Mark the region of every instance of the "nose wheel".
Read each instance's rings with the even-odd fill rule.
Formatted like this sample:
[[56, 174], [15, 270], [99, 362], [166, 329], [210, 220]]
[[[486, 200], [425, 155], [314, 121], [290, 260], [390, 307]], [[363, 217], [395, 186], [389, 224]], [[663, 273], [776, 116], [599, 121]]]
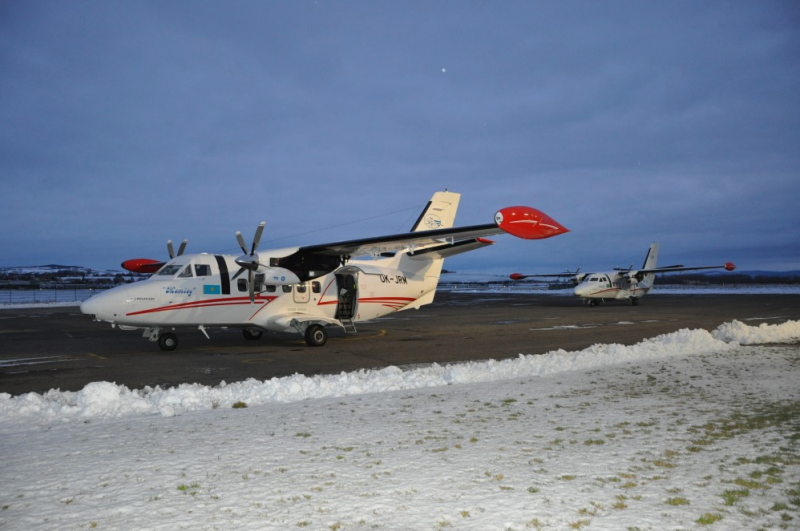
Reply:
[[178, 340], [176, 335], [172, 333], [168, 332], [159, 335], [157, 342], [161, 350], [166, 351], [172, 351], [176, 349], [178, 344]]

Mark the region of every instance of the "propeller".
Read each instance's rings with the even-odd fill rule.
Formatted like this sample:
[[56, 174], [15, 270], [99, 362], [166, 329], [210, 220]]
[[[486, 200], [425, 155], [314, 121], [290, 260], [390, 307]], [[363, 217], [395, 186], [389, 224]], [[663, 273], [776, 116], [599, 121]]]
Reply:
[[174, 259], [177, 256], [181, 256], [184, 252], [188, 242], [188, 240], [184, 239], [179, 247], [177, 255], [174, 252], [172, 240], [168, 240], [167, 245], [168, 250], [170, 259]]
[[244, 254], [234, 261], [241, 267], [231, 279], [235, 279], [246, 270], [248, 271], [248, 287], [251, 304], [253, 304], [255, 299], [254, 282], [254, 275], [260, 264], [258, 256], [256, 253], [265, 225], [265, 221], [262, 221], [257, 228], [254, 237], [249, 253], [243, 237], [240, 231], [236, 231], [236, 237], [240, 247]]

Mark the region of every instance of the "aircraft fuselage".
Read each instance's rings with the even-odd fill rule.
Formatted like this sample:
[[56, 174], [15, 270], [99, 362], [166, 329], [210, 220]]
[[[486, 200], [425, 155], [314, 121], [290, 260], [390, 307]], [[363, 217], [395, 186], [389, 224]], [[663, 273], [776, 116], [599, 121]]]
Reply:
[[255, 273], [254, 299], [250, 300], [247, 274], [236, 277], [238, 266], [231, 255], [193, 254], [174, 258], [147, 280], [117, 287], [93, 296], [81, 305], [82, 312], [121, 328], [230, 327], [278, 332], [291, 331], [303, 332], [310, 323], [341, 326], [344, 319], [354, 322], [369, 320], [407, 308], [415, 308], [432, 301], [438, 279], [424, 276], [426, 271], [400, 271], [397, 266], [401, 256], [362, 261], [354, 260], [332, 272], [308, 281], [291, 284], [279, 277], [268, 279], [264, 273]]

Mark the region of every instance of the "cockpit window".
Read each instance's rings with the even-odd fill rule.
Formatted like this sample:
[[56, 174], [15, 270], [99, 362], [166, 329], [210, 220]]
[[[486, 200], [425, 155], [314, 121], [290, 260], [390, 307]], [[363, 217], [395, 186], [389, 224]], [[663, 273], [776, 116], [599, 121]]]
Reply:
[[171, 264], [173, 265], [168, 265], [164, 267], [158, 271], [157, 275], [162, 276], [171, 276], [178, 272], [184, 266], [181, 264]]
[[598, 277], [592, 277], [590, 280], [590, 282], [597, 282], [599, 280]]
[[185, 269], [178, 275], [178, 278], [191, 278], [192, 276], [192, 270], [191, 265], [187, 265]]
[[211, 269], [210, 265], [204, 264], [195, 264], [195, 276], [200, 277], [211, 276]]

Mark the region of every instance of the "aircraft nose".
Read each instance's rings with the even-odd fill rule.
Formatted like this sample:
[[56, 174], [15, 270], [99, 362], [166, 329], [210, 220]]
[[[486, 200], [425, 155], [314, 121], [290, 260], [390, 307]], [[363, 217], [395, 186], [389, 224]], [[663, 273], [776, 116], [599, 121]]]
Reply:
[[80, 308], [81, 313], [88, 315], [97, 316], [102, 312], [103, 302], [103, 293], [98, 293], [86, 300], [81, 303]]
[[116, 315], [111, 308], [115, 305], [115, 301], [124, 300], [126, 293], [124, 287], [118, 287], [102, 292], [96, 294], [81, 303], [80, 307], [80, 311], [84, 314], [93, 316], [96, 320], [111, 321], [115, 321]]

